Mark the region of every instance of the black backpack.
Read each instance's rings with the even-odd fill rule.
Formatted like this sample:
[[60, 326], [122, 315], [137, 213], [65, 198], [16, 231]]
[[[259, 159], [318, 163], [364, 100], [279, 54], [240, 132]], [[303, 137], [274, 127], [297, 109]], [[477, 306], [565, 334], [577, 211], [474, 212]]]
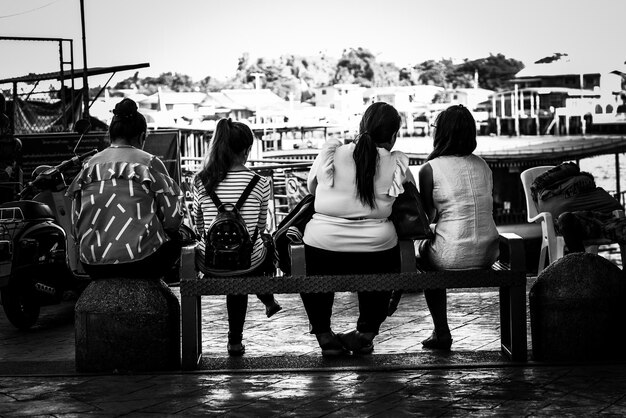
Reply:
[[[205, 266], [210, 269], [231, 271], [236, 270], [244, 270], [250, 268], [252, 251], [258, 234], [258, 226], [254, 232], [254, 236], [250, 237], [245, 221], [239, 212], [251, 192], [260, 179], [258, 175], [254, 176], [234, 206], [229, 203], [222, 203], [215, 191], [206, 191], [217, 209], [218, 213], [205, 232]], [[206, 187], [206, 182], [203, 182]]]

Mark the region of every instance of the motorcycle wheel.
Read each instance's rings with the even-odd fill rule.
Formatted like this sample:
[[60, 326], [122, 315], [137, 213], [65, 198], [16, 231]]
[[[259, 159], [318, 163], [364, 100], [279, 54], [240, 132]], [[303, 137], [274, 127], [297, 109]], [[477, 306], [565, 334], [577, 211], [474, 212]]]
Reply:
[[10, 285], [0, 290], [3, 308], [9, 322], [17, 328], [24, 330], [28, 329], [35, 324], [39, 316], [40, 310], [40, 306], [34, 293], [34, 289], [29, 292], [28, 290], [19, 288], [15, 286]]

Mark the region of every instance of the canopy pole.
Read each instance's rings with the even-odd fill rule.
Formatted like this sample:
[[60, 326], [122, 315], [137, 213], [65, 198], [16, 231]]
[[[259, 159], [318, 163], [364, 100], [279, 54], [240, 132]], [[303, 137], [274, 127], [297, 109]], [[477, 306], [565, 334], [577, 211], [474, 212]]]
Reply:
[[619, 201], [622, 203], [621, 189], [620, 184], [620, 168], [619, 157], [619, 153], [615, 153], [615, 169], [616, 189], [616, 193]]
[[83, 61], [84, 72], [83, 70], [83, 118], [89, 118], [89, 94], [88, 79], [87, 52], [86, 43], [85, 26], [84, 5], [84, 1], [80, 0], [80, 11], [81, 19], [82, 39]]

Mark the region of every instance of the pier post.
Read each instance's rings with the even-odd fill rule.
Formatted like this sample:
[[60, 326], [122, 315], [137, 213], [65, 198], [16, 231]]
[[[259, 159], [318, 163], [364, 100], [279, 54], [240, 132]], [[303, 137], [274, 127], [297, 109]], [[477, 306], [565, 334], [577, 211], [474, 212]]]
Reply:
[[618, 199], [618, 200], [622, 205], [623, 203], [621, 197], [620, 173], [620, 168], [619, 153], [615, 153], [615, 172], [616, 188], [616, 192]]

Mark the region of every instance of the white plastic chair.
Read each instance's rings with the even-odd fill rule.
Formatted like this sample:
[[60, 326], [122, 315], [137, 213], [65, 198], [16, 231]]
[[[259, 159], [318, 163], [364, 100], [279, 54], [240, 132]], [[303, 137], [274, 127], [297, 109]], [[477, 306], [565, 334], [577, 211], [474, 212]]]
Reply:
[[[543, 212], [539, 213], [536, 204], [532, 198], [530, 186], [536, 178], [555, 166], [540, 166], [525, 170], [520, 175], [526, 199], [527, 217], [529, 223], [541, 223], [542, 237], [538, 269], [537, 275], [546, 267], [546, 260], [548, 265], [563, 257], [565, 252], [565, 243], [563, 237], [556, 234], [554, 227], [554, 220], [552, 214], [548, 212]], [[585, 252], [597, 254], [599, 245], [603, 245], [612, 243], [607, 239], [597, 239], [584, 242]], [[614, 216], [620, 218], [624, 218], [624, 211], [619, 210], [613, 212]], [[620, 245], [621, 256], [623, 265], [625, 259], [626, 249]]]
[[545, 172], [555, 166], [540, 166], [525, 170], [520, 175], [526, 199], [527, 217], [529, 223], [541, 223], [542, 238], [537, 275], [546, 267], [546, 262], [551, 263], [562, 257], [564, 253], [565, 244], [562, 236], [557, 236], [554, 227], [554, 221], [550, 212], [543, 212], [539, 213], [536, 205], [532, 197], [530, 187], [535, 179]]

